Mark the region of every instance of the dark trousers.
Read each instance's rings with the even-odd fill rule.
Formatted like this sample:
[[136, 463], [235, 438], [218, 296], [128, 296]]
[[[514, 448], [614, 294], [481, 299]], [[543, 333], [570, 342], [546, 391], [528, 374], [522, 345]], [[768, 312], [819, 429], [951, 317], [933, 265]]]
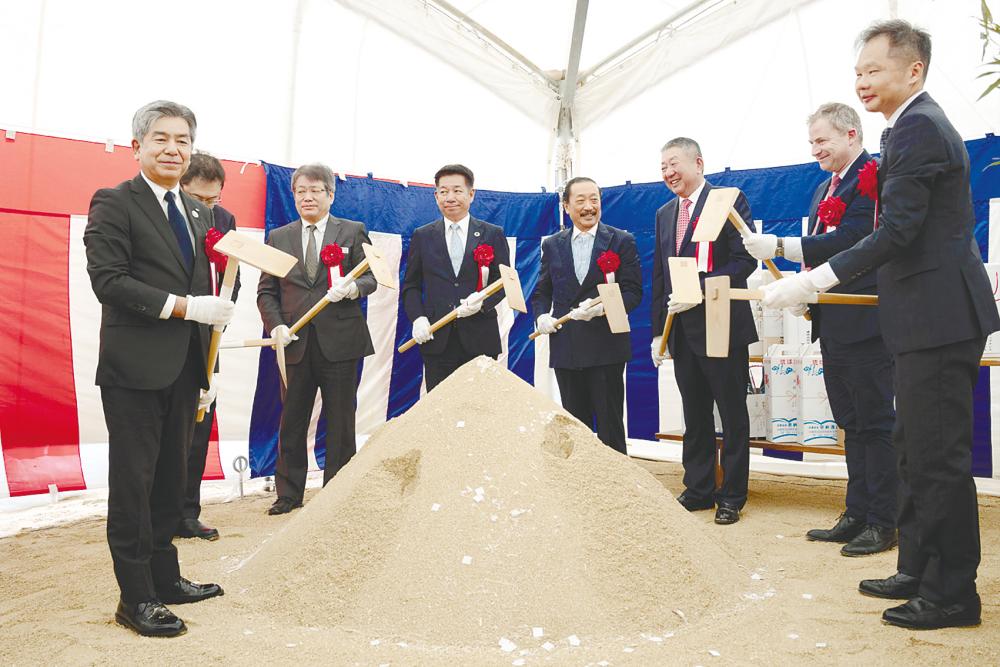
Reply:
[[286, 497], [300, 503], [303, 498], [308, 467], [307, 435], [317, 389], [321, 393], [323, 414], [326, 421], [326, 456], [324, 468], [324, 485], [349, 461], [356, 451], [355, 423], [358, 359], [331, 362], [324, 357], [316, 338], [318, 332], [312, 331], [301, 362], [287, 366], [288, 385], [279, 430], [279, 451], [275, 474], [277, 497]]
[[464, 348], [456, 331], [452, 329], [449, 333], [448, 339], [444, 351], [440, 354], [428, 354], [421, 352], [424, 363], [424, 378], [427, 392], [429, 392], [448, 377], [461, 366], [480, 355], [469, 352]]
[[901, 486], [900, 502], [898, 570], [921, 579], [919, 595], [935, 603], [949, 604], [966, 598], [976, 593], [975, 580], [981, 552], [976, 491], [971, 470], [972, 454], [974, 390], [979, 377], [979, 363], [986, 339], [973, 339], [930, 349], [895, 355], [897, 418], [893, 435], [898, 455]]
[[[749, 418], [746, 401], [749, 378], [749, 354], [746, 345], [731, 349], [728, 358], [713, 358], [696, 355], [683, 337], [683, 331], [678, 329], [674, 353], [674, 368], [682, 403], [685, 425], [682, 449], [685, 488], [691, 496], [700, 499], [713, 498], [717, 501], [742, 507], [747, 500], [749, 467]], [[723, 428], [723, 447], [721, 459], [723, 478], [721, 486], [716, 489], [715, 478], [716, 444], [713, 403], [718, 406]], [[682, 326], [677, 317], [675, 327]]]
[[625, 393], [623, 375], [625, 364], [619, 363], [586, 368], [574, 369], [555, 368], [555, 372], [563, 407], [571, 414], [593, 430], [596, 420], [596, 431], [599, 439], [613, 449], [623, 454], [627, 454], [623, 414]]
[[845, 432], [845, 455], [848, 472], [846, 499], [847, 515], [869, 524], [892, 528], [896, 526], [898, 483], [897, 460], [892, 438], [895, 415], [893, 404], [893, 361], [880, 336], [868, 340], [847, 344], [821, 339], [824, 380], [834, 419]]
[[212, 428], [215, 418], [215, 413], [217, 402], [213, 402], [210, 411], [206, 413], [205, 417], [202, 422], [196, 422], [188, 455], [185, 496], [182, 511], [182, 519], [198, 519], [200, 515], [200, 490], [205, 468]]
[[130, 605], [157, 597], [156, 588], [164, 589], [180, 576], [177, 554], [172, 539], [180, 518], [185, 486], [187, 451], [191, 440], [200, 387], [205, 371], [196, 336], [190, 343], [188, 356], [180, 374], [171, 386], [158, 390], [139, 390], [107, 386], [100, 387], [109, 440], [109, 487], [107, 536], [122, 600]]

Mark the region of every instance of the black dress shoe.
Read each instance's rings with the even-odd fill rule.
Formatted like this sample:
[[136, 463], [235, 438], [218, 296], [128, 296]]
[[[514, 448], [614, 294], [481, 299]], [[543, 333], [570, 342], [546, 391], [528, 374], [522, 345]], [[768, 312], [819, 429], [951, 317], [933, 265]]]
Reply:
[[185, 633], [187, 629], [183, 621], [176, 616], [159, 601], [155, 600], [134, 604], [128, 604], [120, 600], [115, 615], [116, 622], [132, 629], [140, 635], [154, 637], [174, 637]]
[[866, 526], [863, 520], [849, 516], [845, 513], [840, 515], [835, 526], [828, 530], [824, 529], [815, 529], [809, 530], [806, 534], [807, 539], [813, 541], [840, 542], [840, 543], [849, 542], [859, 535]]
[[740, 511], [737, 506], [726, 503], [719, 503], [714, 520], [716, 524], [727, 525], [735, 523], [740, 520]]
[[961, 627], [978, 626], [981, 622], [981, 601], [978, 595], [974, 596], [964, 601], [948, 605], [939, 605], [920, 597], [915, 597], [904, 604], [887, 610], [882, 614], [882, 621], [887, 624], [918, 630], [952, 627]]
[[303, 506], [301, 501], [295, 501], [287, 497], [279, 497], [268, 510], [268, 515], [276, 515], [287, 514], [296, 508], [300, 508]]
[[198, 538], [211, 541], [219, 539], [219, 533], [217, 529], [207, 526], [197, 519], [182, 519], [174, 535], [183, 538]]
[[200, 584], [189, 581], [183, 577], [180, 577], [165, 589], [157, 589], [158, 599], [165, 604], [180, 604], [196, 602], [213, 597], [224, 595], [224, 591], [219, 585], [211, 583], [207, 584]]
[[690, 512], [713, 509], [716, 504], [712, 498], [702, 499], [694, 497], [688, 491], [684, 491], [676, 499], [684, 508]]
[[862, 580], [859, 585], [859, 590], [863, 595], [887, 599], [909, 599], [917, 597], [920, 582], [918, 578], [897, 571], [897, 573], [885, 579], [876, 579]]
[[852, 540], [841, 549], [841, 554], [850, 557], [869, 555], [888, 550], [897, 545], [897, 533], [896, 529], [873, 524], [869, 524]]

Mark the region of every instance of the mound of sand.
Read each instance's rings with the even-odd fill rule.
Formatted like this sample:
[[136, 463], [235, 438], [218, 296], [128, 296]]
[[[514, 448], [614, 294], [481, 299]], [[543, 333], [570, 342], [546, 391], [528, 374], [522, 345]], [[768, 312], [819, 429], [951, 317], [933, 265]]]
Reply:
[[497, 645], [498, 638], [523, 646], [543, 636], [606, 637], [664, 631], [739, 607], [750, 586], [746, 571], [711, 538], [706, 526], [689, 515], [647, 471], [599, 442], [595, 435], [554, 403], [492, 360], [481, 358], [467, 364], [405, 414], [382, 427], [347, 467], [234, 573], [227, 602], [272, 619], [276, 627], [340, 627], [368, 637], [390, 636], [445, 646]]

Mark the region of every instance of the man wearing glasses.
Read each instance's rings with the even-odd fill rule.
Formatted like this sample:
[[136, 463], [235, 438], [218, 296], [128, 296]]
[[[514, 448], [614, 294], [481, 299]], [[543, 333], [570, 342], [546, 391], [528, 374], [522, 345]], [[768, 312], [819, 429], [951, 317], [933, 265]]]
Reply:
[[[487, 298], [480, 296], [482, 288], [499, 278], [499, 264], [510, 264], [508, 243], [501, 227], [471, 217], [469, 210], [475, 196], [473, 172], [461, 163], [443, 166], [435, 175], [435, 200], [443, 217], [417, 228], [411, 237], [402, 290], [403, 307], [412, 323], [412, 336], [420, 345], [427, 391], [431, 390], [462, 365], [482, 354], [497, 359], [502, 349], [495, 306], [504, 297], [502, 292]], [[431, 323], [458, 308], [457, 319], [435, 332], [430, 331]]]
[[[302, 505], [308, 462], [306, 439], [317, 389], [321, 394], [326, 425], [324, 479], [325, 485], [356, 452], [355, 423], [358, 362], [375, 351], [358, 299], [373, 293], [378, 285], [370, 271], [353, 281], [344, 277], [364, 259], [362, 244], [371, 243], [363, 223], [334, 217], [330, 213], [336, 191], [332, 171], [323, 164], [307, 164], [295, 170], [291, 181], [294, 200], [300, 219], [269, 232], [267, 244], [299, 258], [299, 262], [283, 279], [262, 273], [258, 286], [258, 306], [266, 329], [286, 350], [288, 383], [279, 430], [279, 450], [275, 475], [277, 499], [267, 513], [280, 516]], [[332, 302], [293, 336], [288, 328], [324, 297]]]
[[[215, 411], [216, 402], [208, 408], [209, 417], [195, 424], [193, 436], [188, 456], [186, 490], [180, 522], [174, 536], [185, 538], [199, 538], [212, 541], [220, 537], [217, 529], [206, 525], [200, 521], [200, 487], [205, 468]], [[199, 201], [212, 210], [214, 221], [212, 226], [223, 235], [236, 228], [235, 216], [220, 205], [225, 179], [225, 172], [220, 160], [206, 153], [196, 153], [191, 156], [190, 166], [180, 181], [182, 191]], [[240, 287], [239, 274], [237, 274], [232, 300], [236, 300]], [[222, 285], [222, 267], [215, 267], [218, 275], [214, 285]]]

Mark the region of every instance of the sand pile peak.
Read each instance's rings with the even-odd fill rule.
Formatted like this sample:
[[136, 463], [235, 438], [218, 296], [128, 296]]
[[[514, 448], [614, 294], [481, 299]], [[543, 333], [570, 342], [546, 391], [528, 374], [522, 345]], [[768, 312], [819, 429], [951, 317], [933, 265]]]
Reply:
[[447, 645], [494, 644], [498, 638], [532, 638], [532, 627], [551, 635], [608, 636], [669, 629], [736, 606], [746, 586], [746, 573], [647, 471], [599, 442], [595, 435], [546, 397], [493, 361], [482, 357], [465, 365], [405, 414], [387, 423], [372, 436], [362, 451], [235, 575], [240, 585], [234, 603], [266, 611], [278, 622], [350, 628], [374, 636], [394, 636]]

